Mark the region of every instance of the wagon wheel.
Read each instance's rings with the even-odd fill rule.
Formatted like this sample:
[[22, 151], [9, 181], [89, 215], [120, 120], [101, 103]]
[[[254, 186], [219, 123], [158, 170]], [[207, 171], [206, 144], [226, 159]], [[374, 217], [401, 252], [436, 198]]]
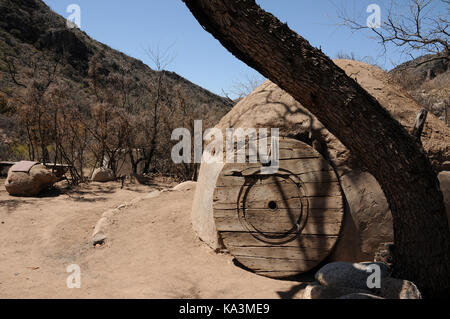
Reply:
[[303, 273], [315, 267], [330, 254], [339, 236], [343, 217], [343, 201], [340, 186], [334, 170], [318, 152], [308, 145], [297, 140], [282, 138], [279, 143], [280, 147], [280, 164], [277, 174], [265, 175], [261, 170], [261, 163], [226, 164], [219, 176], [214, 193], [214, 218], [217, 230], [226, 248], [243, 265], [261, 275], [274, 278], [282, 278]]

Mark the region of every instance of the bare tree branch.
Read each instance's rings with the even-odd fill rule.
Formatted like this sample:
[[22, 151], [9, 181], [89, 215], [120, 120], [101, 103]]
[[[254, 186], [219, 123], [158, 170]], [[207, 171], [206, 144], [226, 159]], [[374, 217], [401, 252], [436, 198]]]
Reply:
[[443, 16], [437, 13], [433, 5], [439, 2], [449, 4], [449, 0], [409, 0], [407, 5], [409, 9], [407, 13], [398, 13], [405, 5], [405, 3], [399, 4], [394, 0], [390, 0], [390, 5], [387, 9], [387, 14], [384, 18], [382, 23], [381, 28], [375, 28], [361, 22], [362, 20], [349, 15], [347, 11], [344, 7], [338, 8], [338, 18], [340, 21], [339, 25], [347, 27], [354, 32], [366, 30], [370, 30], [375, 36], [375, 37], [386, 53], [388, 45], [393, 45], [401, 49], [401, 52], [414, 58], [413, 54], [416, 53], [422, 55], [426, 53], [437, 54], [441, 54], [436, 59], [441, 59], [450, 60], [449, 31], [448, 32], [449, 25], [448, 14]]

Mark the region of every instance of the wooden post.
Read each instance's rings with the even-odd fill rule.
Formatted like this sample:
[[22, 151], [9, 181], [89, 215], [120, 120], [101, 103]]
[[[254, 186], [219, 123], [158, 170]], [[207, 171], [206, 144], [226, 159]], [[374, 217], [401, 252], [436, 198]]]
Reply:
[[424, 109], [422, 109], [418, 114], [416, 118], [416, 121], [413, 129], [411, 133], [411, 134], [417, 141], [417, 142], [421, 143], [421, 137], [426, 120], [427, 119], [428, 111]]

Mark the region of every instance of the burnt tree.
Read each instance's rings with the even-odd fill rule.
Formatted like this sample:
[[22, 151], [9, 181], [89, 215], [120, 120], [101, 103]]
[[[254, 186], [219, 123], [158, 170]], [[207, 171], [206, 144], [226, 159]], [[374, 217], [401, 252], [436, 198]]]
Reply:
[[411, 135], [368, 93], [349, 77], [324, 54], [272, 15], [264, 11], [252, 0], [183, 0], [200, 24], [217, 38], [235, 56], [264, 75], [289, 93], [307, 108], [336, 136], [358, 157], [368, 171], [373, 174], [380, 184], [390, 205], [393, 217], [395, 238], [394, 273], [397, 277], [411, 280], [417, 284], [427, 298], [432, 298], [447, 293], [450, 286], [450, 235], [442, 195], [437, 177], [424, 151]]

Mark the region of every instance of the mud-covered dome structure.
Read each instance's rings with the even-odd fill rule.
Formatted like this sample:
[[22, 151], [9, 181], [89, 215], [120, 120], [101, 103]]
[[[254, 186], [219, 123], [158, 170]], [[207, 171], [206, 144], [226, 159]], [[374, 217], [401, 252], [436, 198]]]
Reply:
[[[282, 277], [305, 272], [324, 261], [371, 261], [380, 244], [393, 241], [392, 217], [383, 192], [374, 177], [365, 171], [358, 159], [305, 108], [287, 93], [272, 82], [267, 81], [240, 102], [215, 126], [225, 134], [226, 128], [280, 128], [281, 166], [286, 173], [276, 176], [251, 176], [248, 172], [251, 167], [233, 164], [214, 164], [202, 163], [192, 210], [192, 224], [199, 237], [214, 249], [226, 248], [243, 264], [258, 273], [272, 277]], [[418, 113], [422, 109], [403, 88], [393, 82], [387, 73], [376, 67], [360, 62], [348, 60], [336, 60], [335, 63], [372, 95], [410, 132], [413, 127]], [[450, 170], [450, 129], [440, 120], [430, 113], [422, 135], [422, 144], [433, 166], [438, 172]], [[281, 240], [267, 240], [267, 238], [281, 238]]]

